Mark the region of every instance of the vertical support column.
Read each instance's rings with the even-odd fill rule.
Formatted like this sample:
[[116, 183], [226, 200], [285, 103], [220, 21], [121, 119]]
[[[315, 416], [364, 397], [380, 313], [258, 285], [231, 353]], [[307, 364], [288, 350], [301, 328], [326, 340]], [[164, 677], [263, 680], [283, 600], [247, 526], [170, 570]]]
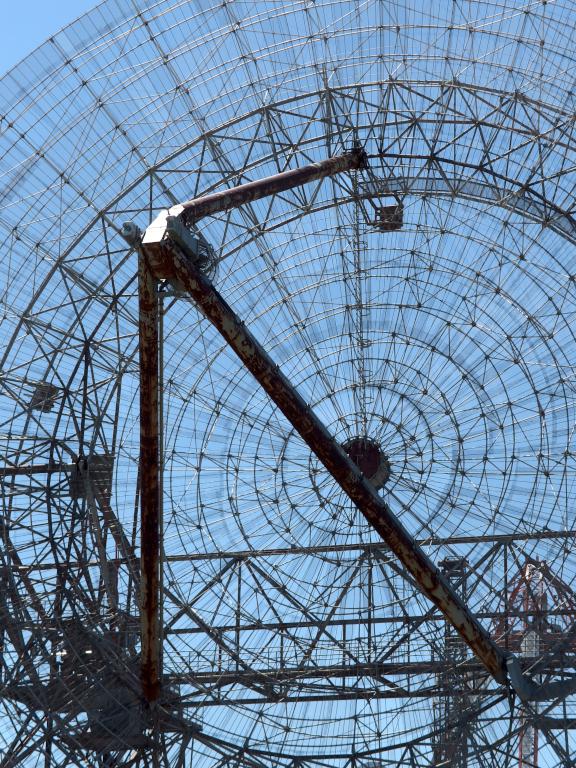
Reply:
[[[520, 645], [520, 656], [533, 661], [539, 657], [540, 653], [541, 637], [544, 633], [547, 604], [543, 572], [534, 564], [526, 564], [523, 574], [524, 578], [522, 604], [524, 614], [523, 625], [523, 633]], [[538, 702], [533, 702], [529, 708], [522, 704], [520, 705], [519, 768], [538, 768], [538, 732], [533, 723], [534, 717], [538, 710]]]
[[159, 539], [158, 554], [159, 558], [158, 571], [158, 587], [159, 647], [158, 657], [159, 669], [159, 679], [161, 684], [163, 665], [164, 627], [163, 617], [164, 599], [163, 563], [165, 554], [164, 545], [164, 527], [163, 504], [164, 493], [163, 489], [164, 467], [164, 403], [163, 399], [164, 387], [164, 289], [160, 286], [157, 293], [158, 303], [158, 458], [158, 521]]
[[140, 600], [141, 628], [141, 683], [144, 697], [150, 703], [158, 699], [160, 691], [160, 631], [159, 602], [160, 504], [159, 469], [159, 401], [158, 397], [159, 355], [159, 323], [157, 281], [149, 267], [145, 254], [139, 251], [138, 258], [139, 324], [140, 381], [140, 465], [141, 487], [141, 577]]
[[236, 572], [237, 578], [236, 613], [235, 619], [236, 623], [235, 636], [235, 650], [237, 655], [236, 662], [236, 670], [240, 670], [240, 661], [242, 649], [241, 650], [240, 636], [241, 616], [242, 594], [242, 560], [238, 560]]
[[7, 592], [8, 577], [1, 573], [0, 574], [0, 685], [3, 684], [6, 676], [4, 670], [5, 628], [5, 623], [7, 623], [8, 617], [3, 615], [2, 608], [4, 604], [4, 596]]
[[[441, 694], [435, 706], [437, 714], [437, 734], [433, 750], [434, 765], [453, 768], [468, 768], [469, 725], [466, 721], [466, 713], [470, 706], [469, 681], [461, 668], [467, 657], [467, 646], [451, 624], [446, 621], [444, 629], [444, 646], [442, 658], [446, 668], [437, 677]], [[468, 565], [466, 559], [461, 557], [448, 557], [439, 563], [442, 574], [463, 600], [467, 600], [467, 575]]]

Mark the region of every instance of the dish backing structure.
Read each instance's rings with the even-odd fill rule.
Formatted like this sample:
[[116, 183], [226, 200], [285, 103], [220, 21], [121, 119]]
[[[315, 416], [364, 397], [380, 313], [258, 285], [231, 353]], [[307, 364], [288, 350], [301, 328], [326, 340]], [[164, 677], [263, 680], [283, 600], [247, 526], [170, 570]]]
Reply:
[[[573, 766], [576, 580], [573, 521], [575, 483], [576, 123], [573, 2], [406, 2], [109, 0], [54, 36], [0, 80], [1, 379], [0, 748], [4, 766], [211, 766], [331, 768]], [[359, 468], [384, 506], [440, 573], [443, 586], [517, 670], [495, 678], [345, 491], [205, 316], [182, 284], [157, 278], [160, 447], [159, 638], [160, 694], [142, 696], [141, 508], [138, 255], [140, 236], [165, 208], [354, 153], [363, 160], [337, 173], [219, 210], [183, 228], [208, 278], [260, 344], [341, 453]]]

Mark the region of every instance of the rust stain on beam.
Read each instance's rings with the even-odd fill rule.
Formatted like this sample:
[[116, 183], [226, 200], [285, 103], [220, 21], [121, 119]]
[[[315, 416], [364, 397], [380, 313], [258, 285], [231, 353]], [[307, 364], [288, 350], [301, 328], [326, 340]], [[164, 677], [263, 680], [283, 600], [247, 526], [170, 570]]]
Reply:
[[150, 253], [161, 272], [178, 281], [192, 297], [203, 313], [212, 323], [346, 493], [414, 578], [426, 596], [435, 604], [498, 683], [507, 682], [506, 653], [500, 649], [411, 536], [342, 448], [332, 437], [310, 408], [214, 287], [177, 248], [165, 239], [161, 246], [158, 242], [150, 247]]
[[140, 605], [141, 623], [141, 681], [143, 694], [148, 703], [157, 700], [160, 694], [160, 641], [159, 586], [160, 519], [159, 508], [159, 431], [158, 408], [158, 307], [157, 282], [148, 265], [145, 254], [140, 250], [138, 257], [139, 325], [140, 381], [140, 467], [141, 489], [141, 557]]
[[280, 193], [305, 184], [347, 171], [366, 167], [367, 157], [363, 149], [357, 148], [345, 154], [267, 177], [229, 189], [221, 191], [185, 202], [170, 211], [171, 215], [181, 215], [184, 222], [189, 226], [204, 217], [241, 206], [268, 196]]

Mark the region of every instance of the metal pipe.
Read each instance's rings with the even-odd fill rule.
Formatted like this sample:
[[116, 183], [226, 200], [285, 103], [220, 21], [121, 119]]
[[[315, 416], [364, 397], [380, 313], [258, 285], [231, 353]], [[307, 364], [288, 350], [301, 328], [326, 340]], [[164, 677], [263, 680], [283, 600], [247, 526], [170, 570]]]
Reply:
[[4, 477], [27, 476], [35, 474], [47, 474], [63, 472], [69, 473], [75, 470], [77, 466], [76, 464], [53, 463], [51, 464], [27, 465], [22, 466], [0, 467], [0, 478]]
[[141, 577], [140, 600], [141, 630], [141, 681], [143, 694], [148, 703], [157, 700], [160, 693], [159, 572], [160, 529], [159, 522], [159, 434], [158, 411], [158, 304], [157, 281], [148, 265], [146, 254], [139, 249], [138, 259], [139, 337], [140, 375], [140, 453], [141, 503]]
[[497, 645], [391, 511], [372, 485], [366, 480], [358, 468], [334, 439], [255, 338], [239, 319], [210, 282], [179, 249], [165, 240], [160, 248], [157, 243], [149, 249], [155, 268], [179, 282], [192, 297], [205, 316], [209, 319], [326, 468], [414, 578], [424, 593], [437, 606], [497, 682], [503, 683], [507, 680], [506, 667], [506, 654]]
[[163, 592], [164, 582], [163, 577], [164, 571], [163, 566], [165, 554], [163, 533], [164, 527], [163, 502], [164, 445], [164, 405], [163, 401], [164, 383], [163, 373], [164, 369], [164, 307], [163, 292], [157, 291], [158, 325], [158, 379], [157, 383], [158, 403], [157, 411], [158, 415], [158, 531], [159, 535], [158, 552], [159, 561], [158, 568], [158, 605], [157, 614], [159, 618], [158, 637], [158, 658], [159, 680], [162, 676], [163, 662], [164, 625], [163, 618]]
[[356, 148], [347, 153], [301, 167], [250, 182], [185, 202], [169, 210], [171, 215], [181, 216], [185, 224], [189, 226], [204, 217], [246, 204], [271, 195], [280, 193], [296, 187], [350, 170], [355, 170], [365, 167], [367, 163], [367, 156], [363, 148]]

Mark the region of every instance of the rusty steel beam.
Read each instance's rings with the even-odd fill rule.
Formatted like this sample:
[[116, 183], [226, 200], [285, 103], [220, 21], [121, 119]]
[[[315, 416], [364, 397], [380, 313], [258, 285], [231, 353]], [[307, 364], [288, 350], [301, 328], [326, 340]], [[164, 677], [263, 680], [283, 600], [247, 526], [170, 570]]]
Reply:
[[143, 696], [150, 703], [156, 701], [160, 694], [160, 599], [159, 595], [160, 583], [159, 573], [160, 543], [159, 445], [158, 390], [158, 349], [159, 345], [157, 281], [149, 267], [145, 253], [139, 249], [138, 256], [139, 342], [140, 372], [140, 487], [141, 509], [141, 571], [140, 594], [141, 636], [141, 680]]
[[280, 193], [302, 185], [347, 171], [366, 167], [367, 159], [365, 151], [361, 148], [355, 148], [349, 152], [331, 158], [240, 185], [236, 187], [220, 191], [182, 203], [171, 209], [170, 215], [181, 215], [183, 221], [188, 226], [207, 216], [244, 205], [274, 194]]
[[188, 227], [206, 216], [236, 207], [344, 171], [359, 169], [366, 166], [366, 153], [358, 148], [349, 153], [314, 164], [192, 200], [163, 211], [147, 229], [140, 244], [157, 279], [166, 279], [188, 292], [205, 315], [213, 324], [358, 508], [412, 575], [424, 593], [441, 611], [498, 683], [507, 682], [506, 653], [499, 648], [419, 546], [409, 534], [343, 449], [336, 442], [267, 354], [204, 275], [194, 265], [196, 254], [188, 251], [185, 240], [179, 239], [178, 245], [171, 241], [168, 229], [169, 221], [176, 219]]
[[161, 244], [157, 242], [142, 248], [150, 256], [150, 264], [157, 277], [167, 278], [186, 290], [206, 317], [211, 322], [345, 492], [414, 578], [424, 593], [440, 610], [498, 683], [506, 683], [506, 652], [500, 649], [411, 536], [342, 448], [335, 440], [259, 343], [237, 316], [207, 278], [194, 266], [193, 259], [186, 257], [181, 249], [165, 238]]
[[[344, 172], [364, 168], [367, 163], [367, 156], [363, 148], [355, 148], [349, 152], [314, 163], [228, 189], [223, 190], [176, 205], [168, 209], [164, 209], [147, 228], [144, 235], [143, 244], [160, 243], [165, 237], [168, 218], [177, 219], [186, 227], [190, 227], [203, 217], [242, 206], [248, 203]], [[123, 235], [130, 243], [135, 237], [135, 226], [130, 222], [124, 225]]]

